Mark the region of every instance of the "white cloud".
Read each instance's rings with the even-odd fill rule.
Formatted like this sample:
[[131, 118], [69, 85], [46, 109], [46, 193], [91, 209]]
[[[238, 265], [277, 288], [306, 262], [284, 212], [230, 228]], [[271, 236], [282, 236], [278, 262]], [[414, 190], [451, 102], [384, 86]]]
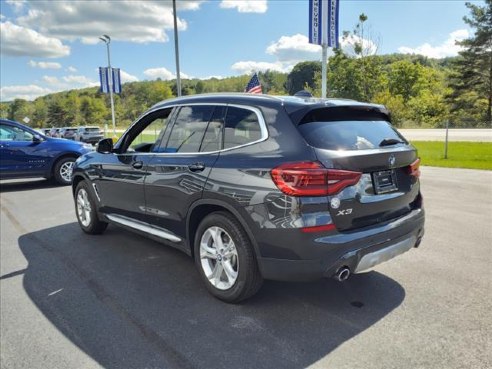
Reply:
[[[295, 34], [291, 36], [282, 36], [276, 41], [269, 45], [266, 50], [266, 53], [275, 57], [277, 61], [271, 62], [245, 61], [240, 61], [233, 64], [231, 68], [240, 73], [250, 73], [254, 71], [263, 71], [270, 70], [282, 72], [290, 72], [297, 62], [308, 61], [321, 61], [321, 47], [318, 45], [310, 44], [307, 36], [300, 34]], [[353, 53], [353, 44], [360, 39], [355, 36], [351, 36], [350, 38], [344, 39], [340, 42], [342, 49], [349, 54]], [[377, 47], [372, 41], [364, 39], [362, 42], [365, 48], [369, 50], [369, 54], [375, 54]], [[334, 53], [329, 48], [328, 57]]]
[[77, 72], [77, 69], [75, 67], [71, 66], [70, 66], [65, 70], [71, 73], [73, 73]]
[[97, 86], [99, 85], [99, 82], [97, 82], [85, 76], [81, 75], [70, 75], [62, 77], [62, 80], [72, 86], [75, 86], [71, 88], [81, 88]]
[[265, 13], [267, 10], [267, 0], [223, 0], [220, 4], [220, 8], [231, 9], [236, 8], [238, 12], [243, 13]]
[[41, 87], [37, 85], [32, 84], [30, 85], [16, 85], [1, 87], [0, 90], [0, 101], [9, 101], [19, 98], [17, 99], [33, 100], [38, 97], [52, 92], [50, 89]]
[[[149, 77], [151, 79], [155, 79], [159, 78], [163, 80], [171, 80], [176, 78], [176, 74], [175, 74], [163, 67], [159, 67], [161, 68], [151, 68], [147, 69], [143, 72], [145, 76]], [[192, 78], [192, 77], [182, 72], [180, 72], [181, 78], [185, 79], [189, 79]]]
[[2, 55], [19, 56], [44, 57], [49, 58], [54, 58], [66, 56], [70, 54], [70, 47], [62, 44], [60, 40], [56, 38], [43, 36], [43, 35], [31, 29], [19, 26], [8, 21], [0, 23], [0, 51]]
[[60, 82], [58, 78], [54, 76], [46, 76], [46, 75], [42, 77], [43, 81], [45, 81], [47, 84], [55, 86], [60, 84]]
[[6, 16], [0, 13], [0, 20], [2, 20], [6, 19]]
[[231, 67], [232, 69], [242, 74], [249, 74], [255, 71], [264, 71], [269, 70], [281, 72], [285, 72], [289, 71], [292, 67], [292, 65], [285, 65], [279, 62], [273, 63], [268, 62], [246, 61], [241, 61], [234, 63]]
[[12, 6], [16, 12], [21, 11], [24, 6], [26, 2], [25, 0], [6, 0], [6, 3]]
[[340, 43], [342, 49], [346, 54], [351, 55], [355, 55], [355, 44], [361, 44], [363, 51], [363, 56], [370, 55], [375, 55], [377, 51], [378, 47], [376, 43], [371, 40], [367, 39], [363, 39], [360, 37], [355, 35], [351, 35], [342, 39]]
[[273, 43], [266, 49], [266, 54], [273, 55], [281, 62], [295, 62], [309, 60], [316, 60], [320, 59], [321, 51], [321, 47], [318, 45], [310, 44], [307, 36], [300, 34], [296, 34], [292, 36], [283, 36], [277, 41]]
[[458, 55], [458, 52], [462, 50], [462, 46], [456, 45], [456, 41], [460, 41], [465, 39], [469, 37], [469, 31], [465, 29], [461, 29], [450, 33], [449, 37], [440, 45], [437, 46], [433, 46], [428, 43], [425, 43], [419, 46], [414, 48], [403, 46], [398, 48], [398, 52], [406, 54], [418, 54], [426, 56], [432, 58], [442, 58], [447, 57], [454, 56]]
[[[22, 25], [36, 25], [36, 29], [45, 34], [68, 40], [75, 40], [80, 39], [85, 43], [93, 44], [99, 42], [99, 37], [103, 34], [109, 34], [113, 40], [127, 41], [139, 43], [154, 42], [165, 42], [169, 40], [166, 31], [173, 29], [173, 22], [172, 3], [168, 1], [153, 0], [143, 1], [133, 1], [129, 0], [119, 1], [69, 1], [65, 0], [55, 1], [33, 1], [28, 1], [28, 12], [16, 20]], [[201, 4], [202, 0], [177, 1], [178, 10], [198, 10]], [[185, 20], [178, 17], [178, 29], [184, 30], [188, 27]]]
[[281, 72], [290, 72], [296, 63], [301, 61], [312, 60], [321, 60], [321, 46], [310, 44], [307, 36], [300, 34], [296, 34], [291, 36], [282, 36], [266, 48], [266, 53], [275, 57], [277, 61], [271, 62], [245, 61], [238, 61], [231, 66], [232, 69], [242, 74], [248, 74], [254, 71], [262, 71], [271, 70]]
[[55, 92], [68, 90], [75, 89], [98, 86], [99, 82], [82, 75], [70, 75], [64, 76], [60, 78], [53, 76], [48, 76], [46, 75], [41, 78], [46, 84], [50, 86], [51, 92]]
[[34, 68], [49, 69], [61, 69], [61, 64], [56, 62], [38, 62], [31, 60], [30, 60], [28, 64], [32, 67]]
[[139, 80], [136, 76], [130, 74], [122, 70], [120, 70], [121, 82], [124, 83], [131, 82], [135, 82]]
[[200, 77], [197, 79], [204, 80], [217, 79], [221, 79], [225, 78], [224, 76], [216, 75], [209, 75], [211, 76]]
[[164, 80], [170, 80], [176, 77], [175, 76], [175, 75], [164, 67], [160, 67], [162, 68], [153, 68], [147, 69], [143, 72], [145, 76], [149, 77], [151, 79], [155, 79], [160, 78]]

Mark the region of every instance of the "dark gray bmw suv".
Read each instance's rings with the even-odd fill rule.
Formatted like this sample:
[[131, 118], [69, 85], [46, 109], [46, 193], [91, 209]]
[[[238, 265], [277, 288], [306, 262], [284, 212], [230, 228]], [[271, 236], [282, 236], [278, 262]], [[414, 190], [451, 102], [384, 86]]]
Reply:
[[208, 290], [217, 297], [228, 302], [237, 302], [252, 296], [260, 288], [263, 279], [298, 281], [329, 277], [344, 281], [352, 273], [359, 273], [419, 245], [424, 232], [424, 213], [419, 182], [419, 161], [416, 150], [391, 126], [389, 114], [383, 106], [338, 99], [317, 99], [309, 97], [280, 97], [246, 94], [210, 94], [185, 97], [161, 102], [144, 114], [128, 129], [114, 146], [109, 139], [100, 141], [96, 152], [89, 153], [78, 159], [73, 170], [73, 191], [78, 221], [83, 231], [92, 234], [102, 233], [109, 223], [130, 229], [175, 247], [191, 255]]

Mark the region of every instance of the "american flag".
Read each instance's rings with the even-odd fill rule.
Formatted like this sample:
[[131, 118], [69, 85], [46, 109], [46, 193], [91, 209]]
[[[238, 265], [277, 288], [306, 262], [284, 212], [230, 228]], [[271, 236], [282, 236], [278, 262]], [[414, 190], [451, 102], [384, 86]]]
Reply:
[[249, 93], [260, 94], [262, 93], [262, 89], [257, 73], [254, 73], [254, 74], [247, 85], [245, 89], [245, 92]]

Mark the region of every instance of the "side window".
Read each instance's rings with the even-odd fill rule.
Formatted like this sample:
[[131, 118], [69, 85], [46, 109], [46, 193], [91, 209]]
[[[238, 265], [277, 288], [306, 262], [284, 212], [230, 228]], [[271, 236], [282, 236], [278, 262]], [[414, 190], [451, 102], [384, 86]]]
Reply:
[[127, 147], [126, 152], [156, 152], [159, 144], [166, 129], [172, 108], [169, 108], [164, 110], [152, 113], [146, 117], [135, 126], [135, 130], [131, 132], [127, 142], [125, 142], [125, 146]]
[[0, 140], [5, 141], [12, 141], [14, 138], [15, 137], [15, 133], [12, 131], [12, 127], [8, 125], [2, 125], [4, 124], [0, 125]]
[[200, 152], [208, 152], [217, 151], [222, 149], [223, 135], [223, 130], [226, 107], [224, 106], [216, 106], [211, 120], [209, 122], [202, 141], [200, 148]]
[[1, 125], [0, 128], [0, 139], [6, 141], [32, 141], [33, 139], [33, 134], [30, 133], [20, 128], [13, 126], [5, 125]]
[[261, 128], [256, 113], [250, 110], [234, 107], [228, 107], [225, 121], [224, 144], [224, 149], [236, 147], [259, 140], [261, 137]]
[[209, 106], [184, 106], [180, 108], [165, 149], [166, 152], [179, 152], [183, 153], [196, 152], [200, 152], [200, 146], [209, 122], [210, 122], [215, 107], [211, 105]]

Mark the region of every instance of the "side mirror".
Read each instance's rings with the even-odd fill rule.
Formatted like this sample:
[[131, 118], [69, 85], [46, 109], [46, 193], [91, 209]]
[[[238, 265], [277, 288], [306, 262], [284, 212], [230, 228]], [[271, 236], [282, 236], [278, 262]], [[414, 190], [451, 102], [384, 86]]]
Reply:
[[112, 153], [113, 149], [113, 142], [111, 138], [106, 138], [101, 140], [100, 140], [97, 146], [96, 151], [99, 153], [107, 154], [108, 153]]
[[43, 140], [43, 138], [39, 135], [34, 135], [32, 139], [33, 143], [36, 143], [37, 144], [42, 142]]

